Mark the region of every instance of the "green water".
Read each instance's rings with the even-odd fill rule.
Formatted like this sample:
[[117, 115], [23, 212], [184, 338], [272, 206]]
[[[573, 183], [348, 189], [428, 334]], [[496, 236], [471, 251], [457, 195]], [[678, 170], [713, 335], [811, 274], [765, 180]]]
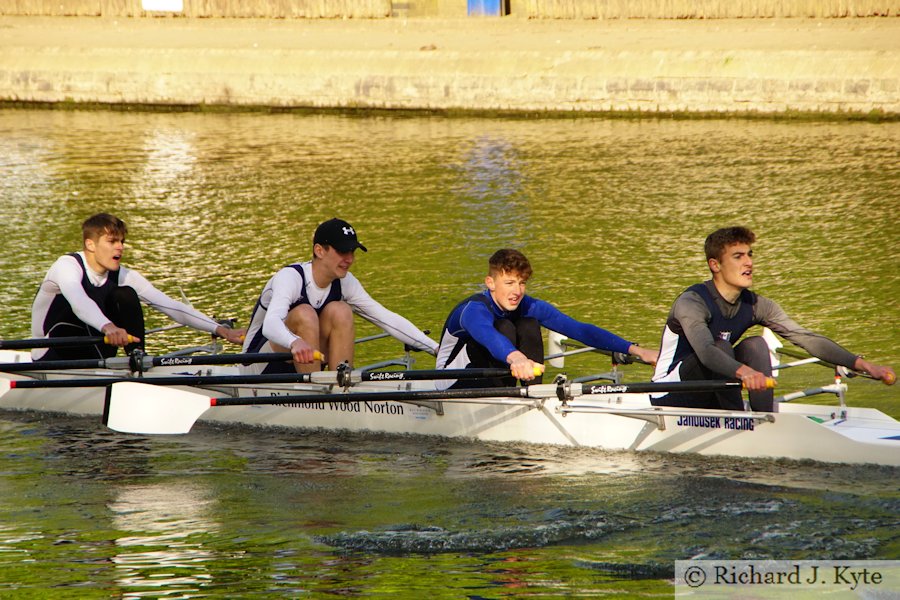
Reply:
[[[55, 257], [80, 248], [79, 222], [96, 211], [111, 211], [126, 220], [130, 232], [125, 260], [173, 296], [182, 293], [201, 311], [246, 322], [261, 285], [278, 267], [309, 255], [313, 228], [320, 221], [337, 215], [353, 223], [369, 252], [359, 254], [354, 271], [375, 298], [436, 336], [450, 307], [479, 287], [487, 258], [497, 247], [520, 247], [536, 267], [528, 292], [645, 345], [656, 345], [669, 304], [684, 287], [706, 277], [701, 240], [716, 227], [741, 222], [757, 231], [755, 290], [776, 299], [797, 320], [877, 362], [900, 365], [896, 213], [900, 205], [900, 124], [726, 121], [513, 120], [244, 114], [169, 114], [0, 110], [0, 219], [6, 226], [0, 256], [0, 336], [27, 337], [31, 297]], [[673, 560], [695, 556], [726, 558], [899, 558], [897, 469], [664, 456], [375, 436], [201, 428], [182, 438], [143, 438], [113, 434], [92, 420], [4, 413], [0, 426], [0, 596], [108, 597], [373, 596], [476, 598], [626, 595], [670, 596]], [[848, 401], [899, 415], [898, 388], [852, 379]], [[786, 371], [779, 386], [785, 391], [829, 382], [828, 370], [811, 366]], [[151, 353], [205, 341], [182, 328], [152, 337]], [[360, 345], [358, 365], [399, 355], [398, 343], [385, 340]], [[603, 356], [583, 355], [566, 361], [570, 376], [607, 369]], [[646, 380], [647, 367], [627, 366], [626, 381]], [[433, 366], [433, 358], [418, 355], [417, 367]], [[148, 312], [150, 326], [166, 324], [162, 317]], [[358, 335], [376, 332], [360, 321]]]

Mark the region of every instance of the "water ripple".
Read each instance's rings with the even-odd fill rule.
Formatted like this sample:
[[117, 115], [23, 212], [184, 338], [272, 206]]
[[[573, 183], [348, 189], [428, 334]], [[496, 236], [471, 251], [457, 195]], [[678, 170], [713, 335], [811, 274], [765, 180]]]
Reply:
[[348, 550], [388, 554], [405, 554], [414, 553], [429, 554], [453, 552], [495, 552], [518, 548], [531, 548], [563, 543], [576, 543], [580, 541], [600, 539], [612, 532], [624, 530], [633, 524], [619, 518], [599, 512], [585, 514], [562, 510], [556, 511], [551, 520], [533, 525], [489, 527], [466, 531], [453, 531], [434, 526], [423, 526], [412, 524], [396, 525], [376, 532], [360, 531], [315, 537], [320, 543]]

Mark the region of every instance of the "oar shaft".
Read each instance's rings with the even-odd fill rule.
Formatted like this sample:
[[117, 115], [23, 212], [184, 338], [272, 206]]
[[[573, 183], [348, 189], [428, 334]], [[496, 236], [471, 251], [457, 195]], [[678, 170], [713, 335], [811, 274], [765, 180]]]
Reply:
[[[286, 373], [195, 376], [189, 375], [134, 377], [113, 377], [34, 380], [30, 379], [10, 380], [10, 389], [78, 388], [101, 387], [123, 382], [136, 382], [154, 385], [176, 385], [198, 387], [218, 385], [314, 383], [319, 384], [337, 384], [338, 376], [334, 370], [308, 373]], [[351, 375], [352, 382], [431, 380], [446, 377], [452, 379], [470, 378], [468, 379], [489, 378], [504, 375], [510, 375], [508, 371], [500, 369], [462, 369], [458, 370], [434, 370], [355, 373]]]
[[828, 368], [835, 369], [839, 375], [851, 378], [859, 376], [865, 378], [874, 379], [870, 374], [858, 371], [820, 359], [807, 355], [802, 352], [787, 348], [778, 348], [776, 351], [777, 353], [797, 359], [800, 359], [797, 364], [803, 361], [813, 362], [820, 365]]
[[576, 341], [574, 342], [564, 337], [560, 342], [561, 346], [573, 346], [577, 349], [565, 351], [544, 356], [545, 361], [574, 355], [589, 352], [595, 352], [607, 355], [613, 358], [613, 362], [617, 364], [628, 364], [635, 362], [646, 365], [651, 365], [640, 358], [626, 353], [616, 352], [600, 348], [589, 346], [585, 346]]
[[83, 359], [27, 362], [11, 363], [0, 363], [0, 372], [12, 373], [15, 372], [26, 372], [46, 370], [103, 369], [127, 369], [129, 366], [128, 358], [123, 357], [108, 359]]
[[0, 340], [0, 349], [19, 350], [24, 349], [78, 346], [105, 343], [105, 338], [102, 336], [76, 336], [72, 337], [46, 338], [41, 338], [14, 340]]
[[510, 369], [494, 368], [474, 368], [469, 369], [423, 370], [377, 371], [366, 371], [358, 374], [352, 373], [351, 378], [354, 382], [395, 381], [429, 380], [444, 379], [449, 380], [510, 377]]
[[[713, 392], [736, 388], [741, 390], [743, 386], [742, 381], [732, 380], [706, 380], [702, 381], [662, 382], [643, 382], [627, 384], [615, 384], [581, 385], [581, 394], [573, 392], [573, 395], [616, 394], [623, 393], [660, 393], [683, 392]], [[775, 379], [767, 378], [767, 388], [775, 388]]]
[[485, 388], [415, 391], [362, 392], [357, 393], [315, 394], [272, 396], [262, 397], [232, 397], [210, 398], [210, 406], [269, 405], [294, 404], [327, 403], [368, 402], [393, 401], [414, 401], [437, 400], [460, 398], [515, 397], [526, 396], [527, 387], [501, 387], [499, 388]]
[[[72, 337], [44, 338], [40, 338], [16, 340], [0, 340], [0, 349], [16, 350], [38, 348], [50, 348], [93, 345], [100, 344], [109, 344], [108, 336], [70, 336]], [[134, 341], [134, 337], [129, 334], [127, 338], [129, 343]]]
[[197, 366], [231, 364], [248, 364], [268, 362], [287, 362], [292, 360], [292, 353], [242, 353], [170, 357], [144, 357], [144, 367], [173, 366]]
[[293, 383], [308, 383], [311, 378], [309, 373], [284, 373], [282, 374], [199, 376], [184, 375], [135, 378], [129, 377], [85, 378], [46, 380], [10, 380], [10, 389], [74, 388], [103, 387], [122, 382], [135, 382], [160, 386], [175, 385], [197, 387], [217, 385]]
[[[777, 353], [797, 359], [803, 359], [816, 358], [812, 357], [808, 354], [788, 348], [781, 347], [776, 350]], [[818, 363], [826, 367], [830, 368], [834, 368], [836, 366], [834, 364], [817, 358]]]
[[[551, 398], [559, 395], [560, 384], [536, 384], [522, 387], [504, 387], [434, 390], [370, 392], [325, 394], [288, 395], [269, 397], [234, 397], [210, 398], [211, 406], [299, 404], [330, 402], [338, 403], [357, 402], [447, 400], [463, 398], [518, 397], [541, 398]], [[743, 384], [739, 381], [697, 381], [695, 382], [649, 382], [614, 385], [592, 385], [572, 384], [568, 390], [572, 396], [629, 393], [719, 391], [734, 388], [740, 389]], [[564, 392], [566, 384], [562, 384]]]
[[131, 357], [115, 357], [104, 359], [84, 359], [41, 361], [14, 363], [0, 363], [0, 372], [18, 372], [48, 370], [92, 369], [118, 369], [147, 370], [153, 367], [168, 366], [196, 366], [234, 364], [241, 363], [246, 364], [266, 362], [289, 361], [293, 359], [290, 353], [236, 353], [234, 354], [224, 354], [189, 356], [157, 356], [144, 356], [140, 361], [140, 365], [133, 365]]

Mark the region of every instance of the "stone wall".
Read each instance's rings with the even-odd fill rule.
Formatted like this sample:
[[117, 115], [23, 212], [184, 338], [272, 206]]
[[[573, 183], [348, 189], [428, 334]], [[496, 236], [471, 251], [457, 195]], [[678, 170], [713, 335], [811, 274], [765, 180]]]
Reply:
[[[396, 15], [454, 17], [466, 14], [467, 0], [182, 0], [183, 10], [177, 13], [151, 12], [142, 9], [142, 0], [3, 0], [0, 4], [0, 15], [54, 16], [150, 17], [173, 16], [213, 18], [381, 18]], [[783, 18], [831, 18], [889, 16], [900, 16], [900, 0], [510, 0], [509, 5], [513, 15], [529, 18], [570, 19], [629, 19], [638, 18], [663, 19]]]
[[900, 0], [521, 0], [525, 16], [533, 18], [582, 19], [623, 19], [627, 18], [668, 19], [778, 18], [832, 18], [886, 16], [900, 16]]
[[900, 19], [839, 20], [607, 21], [554, 21], [475, 19], [408, 21], [396, 19], [325, 21], [178, 19], [128, 20], [0, 17], [0, 102], [299, 108], [345, 108], [512, 112], [789, 114], [798, 113], [900, 116]]
[[0, 15], [37, 16], [91, 16], [112, 18], [117, 17], [148, 17], [175, 16], [201, 18], [385, 18], [391, 15], [391, 0], [182, 0], [182, 11], [169, 13], [143, 10], [142, 0], [4, 0], [0, 5]]
[[[538, 53], [496, 53], [492, 58], [494, 67], [487, 73], [475, 57], [453, 52], [422, 54], [299, 51], [282, 54], [276, 64], [263, 52], [143, 51], [140, 56], [104, 49], [84, 53], [75, 66], [52, 55], [30, 56], [31, 68], [10, 78], [10, 72], [0, 72], [0, 88], [8, 100], [121, 104], [280, 107], [553, 112], [732, 113], [867, 113], [872, 111], [900, 115], [897, 77], [879, 77], [878, 70], [891, 67], [874, 52], [849, 57], [831, 53], [793, 57], [807, 69], [814, 66], [819, 73], [764, 73], [769, 56], [761, 53], [712, 53], [658, 52], [651, 54], [612, 52], [570, 53], [566, 58]], [[154, 63], [154, 70], [140, 69], [140, 63]], [[741, 75], [747, 69], [758, 72], [754, 78]]]

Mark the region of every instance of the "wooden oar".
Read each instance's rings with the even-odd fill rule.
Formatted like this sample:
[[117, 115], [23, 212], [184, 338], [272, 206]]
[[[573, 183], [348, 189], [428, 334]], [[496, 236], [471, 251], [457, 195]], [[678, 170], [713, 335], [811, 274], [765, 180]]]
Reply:
[[[92, 345], [101, 343], [108, 344], [108, 336], [78, 336], [50, 338], [39, 338], [12, 340], [0, 340], [0, 349], [17, 350], [39, 348], [48, 348]], [[133, 337], [128, 335], [128, 343], [134, 342]]]
[[[652, 382], [610, 385], [554, 384], [538, 384], [529, 386], [416, 391], [402, 391], [291, 395], [259, 397], [213, 397], [169, 387], [158, 387], [136, 382], [115, 383], [108, 389], [104, 411], [103, 422], [112, 429], [123, 432], [149, 434], [176, 434], [187, 433], [199, 417], [211, 407], [253, 405], [266, 405], [396, 401], [417, 401], [507, 397], [532, 398], [574, 397], [585, 395], [666, 392], [718, 391], [742, 386], [741, 381], [695, 381], [689, 382], [656, 383]], [[770, 380], [770, 386], [774, 386], [774, 380]]]
[[[21, 372], [45, 370], [100, 369], [126, 369], [134, 371], [146, 371], [153, 367], [168, 366], [193, 366], [235, 364], [246, 364], [266, 362], [288, 362], [292, 360], [292, 353], [236, 353], [234, 354], [224, 354], [168, 357], [164, 356], [143, 356], [138, 359], [131, 357], [114, 357], [103, 359], [84, 359], [41, 361], [10, 363], [0, 363], [0, 372]], [[320, 360], [323, 356], [317, 352], [317, 356]]]
[[76, 388], [102, 387], [125, 382], [136, 382], [157, 386], [182, 386], [201, 387], [219, 385], [305, 383], [329, 385], [348, 385], [362, 382], [431, 380], [444, 379], [479, 379], [509, 376], [509, 369], [480, 369], [428, 370], [350, 372], [345, 375], [339, 371], [323, 371], [306, 373], [245, 374], [233, 375], [182, 375], [141, 377], [108, 377], [41, 380], [29, 379], [15, 380], [0, 376], [0, 398], [11, 389]]

